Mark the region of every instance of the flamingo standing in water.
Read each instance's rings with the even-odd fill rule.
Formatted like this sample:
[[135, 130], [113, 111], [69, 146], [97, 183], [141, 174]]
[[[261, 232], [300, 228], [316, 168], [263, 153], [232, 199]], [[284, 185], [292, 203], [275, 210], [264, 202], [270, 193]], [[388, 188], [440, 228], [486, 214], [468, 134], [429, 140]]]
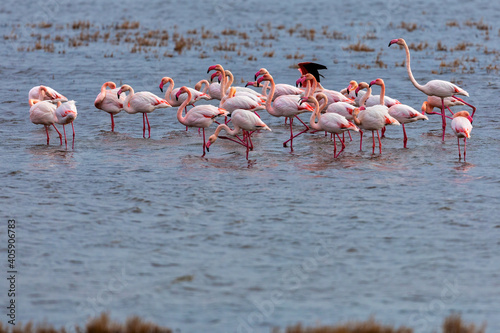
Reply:
[[[111, 131], [114, 132], [114, 126], [115, 128], [114, 120], [114, 116], [123, 110], [123, 106], [125, 99], [125, 94], [121, 94], [118, 98], [117, 93], [120, 88], [116, 88], [116, 84], [112, 81], [108, 81], [103, 84], [100, 92], [97, 96], [94, 102], [95, 107], [106, 112], [110, 114], [111, 118]], [[105, 89], [110, 87], [110, 90]]]
[[[208, 152], [210, 145], [214, 143], [218, 138], [231, 140], [246, 147], [246, 159], [248, 159], [249, 150], [253, 150], [253, 144], [251, 140], [251, 134], [257, 130], [272, 130], [256, 115], [248, 110], [238, 109], [233, 111], [231, 116], [234, 129], [230, 129], [226, 124], [220, 124], [217, 128], [214, 134], [210, 136], [206, 146]], [[223, 128], [230, 136], [235, 136], [239, 141], [218, 135]], [[237, 135], [241, 129], [243, 132], [243, 139], [239, 139]]]
[[29, 92], [29, 100], [37, 100], [41, 101], [46, 100], [52, 100], [56, 102], [59, 101], [68, 101], [68, 99], [63, 95], [59, 93], [55, 90], [47, 86], [39, 85], [41, 86], [36, 86], [32, 88]]
[[387, 125], [399, 125], [399, 122], [388, 113], [388, 108], [384, 105], [377, 105], [365, 108], [364, 104], [371, 94], [371, 87], [365, 82], [361, 82], [355, 92], [358, 93], [360, 89], [368, 89], [361, 101], [361, 106], [353, 111], [353, 118], [354, 122], [360, 129], [360, 150], [362, 150], [362, 144], [363, 130], [371, 130], [373, 143], [372, 150], [372, 154], [374, 154], [375, 146], [375, 137], [374, 133], [376, 130], [379, 144], [379, 153], [382, 154], [382, 147], [378, 131]]
[[135, 93], [132, 87], [128, 85], [122, 85], [117, 94], [118, 98], [122, 92], [129, 91], [129, 93], [126, 98], [124, 102], [124, 109], [128, 114], [143, 113], [143, 136], [145, 139], [145, 135], [146, 121], [148, 126], [148, 138], [150, 138], [150, 133], [151, 129], [148, 118], [147, 114], [159, 108], [167, 108], [171, 106], [167, 101], [159, 97], [152, 93], [148, 92], [141, 92]]
[[[405, 129], [405, 124], [413, 122], [420, 120], [428, 120], [428, 117], [426, 115], [422, 114], [410, 106], [403, 104], [400, 103], [392, 105], [388, 110], [388, 113], [397, 120], [402, 126], [404, 137], [403, 141], [404, 143], [404, 148], [407, 148], [407, 142], [408, 138]], [[384, 102], [385, 88], [385, 84], [382, 78], [378, 78], [370, 83], [370, 87], [373, 85], [377, 85], [381, 86], [380, 103]], [[385, 132], [385, 126], [381, 131]], [[384, 137], [383, 133], [381, 137]]]
[[54, 124], [57, 122], [57, 118], [55, 114], [56, 105], [50, 101], [40, 101], [31, 99], [29, 100], [30, 108], [29, 112], [30, 114], [30, 119], [32, 123], [44, 125], [46, 131], [47, 137], [47, 145], [49, 145], [50, 137], [49, 138], [48, 127], [53, 126], [59, 136], [61, 144], [62, 146], [62, 135], [57, 129]]
[[[267, 97], [265, 106], [269, 114], [276, 117], [285, 117], [290, 119], [290, 138], [282, 144], [284, 148], [289, 141], [291, 150], [293, 153], [293, 139], [298, 136], [308, 131], [309, 127], [297, 116], [300, 114], [309, 111], [314, 111], [314, 109], [311, 105], [306, 103], [301, 104], [300, 105], [296, 95], [284, 95], [279, 97], [274, 100], [273, 104], [271, 104], [275, 90], [275, 84], [273, 78], [270, 74], [265, 74], [257, 80], [258, 85], [263, 81], [270, 81], [271, 89]], [[296, 118], [305, 126], [305, 129], [297, 134], [293, 135], [293, 119]]]
[[[275, 92], [273, 96], [273, 100], [283, 95], [299, 95], [303, 93], [304, 89], [299, 88], [292, 85], [286, 84], [275, 84]], [[269, 74], [268, 69], [262, 68], [257, 72], [256, 72], [254, 76], [254, 80], [257, 80], [260, 75]], [[269, 88], [269, 82], [267, 81], [263, 84], [262, 95], [267, 95], [267, 90], [271, 88]], [[259, 86], [256, 81], [251, 81], [246, 84], [246, 86], [251, 85], [255, 87]]]
[[57, 123], [63, 125], [64, 138], [66, 147], [67, 149], [67, 141], [65, 129], [65, 125], [69, 124], [71, 123], [73, 134], [72, 149], [74, 149], [75, 133], [73, 122], [77, 117], [77, 110], [74, 99], [63, 103], [58, 102], [58, 106], [56, 110], [55, 109], [55, 114], [57, 119]]
[[225, 110], [211, 105], [200, 105], [193, 107], [184, 117], [182, 114], [183, 109], [186, 108], [189, 102], [192, 98], [191, 91], [188, 87], [184, 86], [178, 90], [176, 94], [176, 98], [185, 93], [187, 96], [183, 103], [178, 107], [177, 114], [177, 118], [180, 123], [188, 127], [194, 127], [201, 128], [203, 132], [203, 153], [202, 157], [205, 156], [205, 128], [207, 128], [214, 122], [216, 117], [221, 116], [225, 116], [229, 113]]
[[[180, 88], [174, 89], [174, 80], [169, 77], [163, 77], [159, 86], [162, 93], [163, 91], [164, 85], [168, 83], [168, 87], [165, 93], [165, 99], [171, 106], [176, 107], [181, 105], [188, 96], [185, 94], [180, 95], [178, 100], [175, 98]], [[192, 88], [188, 88], [191, 92], [192, 97], [188, 104], [193, 106], [195, 102], [202, 99], [208, 100], [211, 99], [209, 95]], [[201, 81], [206, 81], [205, 79]]]
[[470, 138], [470, 134], [472, 129], [472, 118], [469, 113], [470, 112], [465, 111], [461, 111], [454, 114], [452, 119], [451, 126], [453, 131], [457, 137], [459, 157], [461, 160], [460, 143], [460, 138], [464, 138], [464, 163], [466, 160], [466, 139]]
[[448, 81], [440, 80], [432, 80], [421, 86], [415, 79], [412, 73], [410, 65], [410, 51], [403, 37], [398, 39], [394, 39], [389, 42], [389, 47], [394, 44], [396, 44], [404, 47], [406, 52], [406, 68], [410, 79], [413, 85], [419, 90], [429, 96], [436, 96], [441, 98], [441, 104], [442, 126], [443, 131], [442, 136], [442, 141], [444, 141], [446, 125], [444, 98], [449, 97], [453, 97], [458, 100], [471, 107], [473, 110], [471, 117], [474, 115], [476, 108], [454, 95], [460, 95], [469, 96], [468, 92], [454, 84]]
[[[317, 100], [316, 97], [321, 98], [327, 101], [327, 96], [319, 92], [316, 96], [317, 97], [311, 96], [307, 97], [307, 96], [302, 97], [301, 102], [308, 102], [314, 104], [314, 110], [311, 116], [310, 121], [310, 127], [318, 131], [325, 131], [333, 134], [334, 142], [334, 158], [337, 158], [344, 149], [345, 147], [344, 140], [340, 139], [339, 134], [348, 131], [353, 130], [357, 132], [360, 130], [353, 124], [349, 121], [343, 116], [339, 114], [335, 113], [326, 113], [322, 115], [320, 111], [321, 109]], [[342, 147], [338, 154], [336, 145], [335, 134], [340, 141], [341, 141]], [[318, 118], [318, 122], [316, 123], [316, 118]]]

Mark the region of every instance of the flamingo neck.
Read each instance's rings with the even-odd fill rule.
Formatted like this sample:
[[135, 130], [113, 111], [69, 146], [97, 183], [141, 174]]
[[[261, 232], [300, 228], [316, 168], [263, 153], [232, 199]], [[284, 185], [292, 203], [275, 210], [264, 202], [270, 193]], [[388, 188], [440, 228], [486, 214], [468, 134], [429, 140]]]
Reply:
[[315, 122], [317, 116], [318, 120], [319, 123], [320, 119], [320, 109], [318, 101], [316, 98], [312, 97], [311, 99], [313, 104], [314, 104], [314, 110], [311, 115], [310, 120], [310, 127], [316, 130], [321, 130], [321, 128], [318, 123]]
[[232, 129], [228, 126], [225, 124], [220, 124], [216, 129], [213, 135], [218, 138], [220, 132], [224, 129], [227, 133], [228, 134], [233, 136], [239, 133], [240, 128], [235, 124], [235, 128], [233, 129]]
[[[205, 94], [207, 94], [208, 89], [210, 84], [209, 83], [208, 81], [204, 79], [205, 80], [201, 80], [195, 85], [195, 89], [200, 91]], [[202, 88], [203, 86], [203, 90]]]
[[359, 126], [361, 123], [361, 122], [358, 117], [357, 117], [359, 113], [359, 109], [355, 109], [352, 113], [354, 123]]
[[219, 73], [221, 73], [222, 77], [220, 84], [220, 89], [221, 87], [220, 93], [221, 101], [220, 106], [222, 106], [223, 102], [223, 100], [226, 96], [226, 75], [224, 71], [223, 70]]
[[366, 92], [363, 96], [360, 102], [360, 107], [365, 106], [365, 104], [366, 100], [370, 97], [371, 93], [371, 88], [369, 87], [367, 87], [367, 91]]
[[266, 81], [263, 86], [262, 93], [262, 95], [267, 96], [267, 90], [269, 85], [269, 81]]
[[385, 96], [385, 84], [384, 81], [381, 85], [380, 102], [381, 105], [385, 105], [385, 100], [384, 102]]
[[123, 104], [123, 109], [124, 107], [125, 111], [130, 112], [132, 111], [133, 112], [133, 110], [131, 110], [129, 106], [130, 100], [133, 96], [134, 95], [134, 91], [132, 87], [131, 86], [128, 90], [129, 92]]
[[169, 104], [174, 105], [175, 103], [172, 98], [171, 94], [174, 87], [174, 83], [173, 79], [169, 78], [167, 81], [168, 87], [165, 93], [165, 99]]
[[274, 108], [271, 103], [275, 92], [275, 83], [273, 78], [271, 77], [269, 81], [268, 81], [271, 86], [269, 94], [267, 96], [266, 104], [265, 104], [267, 112], [274, 116], [278, 117], [279, 116], [275, 109]]
[[417, 82], [412, 73], [410, 63], [410, 52], [406, 42], [404, 42], [404, 46], [406, 54], [406, 67], [410, 80], [415, 87], [425, 93], [422, 86]]
[[187, 97], [183, 102], [178, 108], [177, 113], [177, 118], [180, 123], [186, 126], [189, 126], [186, 121], [187, 114], [186, 116], [184, 116], [182, 115], [182, 111], [186, 108], [186, 114], [187, 112], [187, 106], [190, 101], [191, 101], [192, 95], [191, 91], [188, 89], [186, 90], [187, 96]]

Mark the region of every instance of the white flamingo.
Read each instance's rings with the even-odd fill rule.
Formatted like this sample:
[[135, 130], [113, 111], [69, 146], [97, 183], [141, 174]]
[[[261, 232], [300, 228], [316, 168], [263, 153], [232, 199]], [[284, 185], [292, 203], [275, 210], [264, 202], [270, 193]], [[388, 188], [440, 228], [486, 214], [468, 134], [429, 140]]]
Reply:
[[[114, 132], [114, 126], [115, 128], [114, 120], [114, 116], [123, 110], [123, 104], [125, 100], [125, 94], [121, 94], [118, 98], [117, 93], [120, 88], [116, 88], [116, 84], [112, 81], [108, 81], [103, 84], [100, 92], [97, 96], [94, 102], [95, 107], [106, 112], [110, 114], [111, 120], [111, 131]], [[110, 90], [105, 89], [110, 87]]]
[[55, 90], [47, 86], [41, 85], [33, 87], [29, 92], [29, 96], [28, 99], [31, 100], [37, 100], [41, 101], [46, 100], [51, 100], [56, 102], [59, 101], [63, 101], [61, 102], [68, 101], [68, 100], [65, 96], [59, 93]]
[[398, 39], [394, 39], [389, 42], [389, 47], [394, 44], [396, 44], [404, 47], [406, 52], [406, 69], [411, 82], [417, 89], [429, 96], [436, 96], [441, 98], [441, 104], [442, 126], [443, 131], [442, 136], [442, 141], [444, 141], [446, 125], [444, 98], [449, 97], [453, 97], [474, 109], [471, 118], [475, 112], [475, 107], [469, 104], [454, 95], [460, 95], [469, 96], [468, 92], [456, 85], [448, 81], [440, 80], [432, 80], [423, 85], [421, 85], [417, 82], [412, 73], [410, 63], [410, 51], [403, 37]]
[[451, 125], [453, 131], [457, 137], [459, 157], [461, 160], [460, 143], [460, 138], [464, 138], [464, 163], [466, 160], [466, 141], [470, 136], [472, 129], [472, 118], [469, 113], [470, 112], [464, 111], [454, 113]]
[[65, 129], [65, 125], [71, 124], [73, 132], [73, 136], [72, 147], [74, 150], [75, 133], [74, 126], [73, 122], [77, 117], [78, 112], [74, 100], [70, 100], [70, 101], [62, 103], [58, 101], [58, 106], [56, 110], [55, 109], [55, 114], [57, 119], [57, 123], [63, 126], [64, 138], [66, 147], [67, 149], [67, 141]]
[[[165, 84], [169, 86], [165, 92], [165, 99], [171, 106], [176, 107], [181, 105], [187, 97], [187, 94], [180, 95], [178, 101], [176, 98], [177, 93], [180, 88], [174, 88], [174, 84], [175, 84], [173, 79], [169, 77], [163, 77], [160, 83], [159, 87], [162, 93]], [[209, 95], [192, 88], [188, 88], [191, 92], [191, 99], [188, 104], [190, 105], [194, 105], [194, 103], [202, 99], [208, 100], [211, 99]]]
[[39, 124], [44, 125], [46, 131], [47, 139], [47, 145], [49, 145], [50, 137], [49, 138], [48, 127], [53, 126], [59, 136], [62, 145], [62, 135], [57, 129], [54, 124], [57, 122], [57, 118], [55, 114], [55, 111], [57, 107], [55, 104], [50, 101], [41, 101], [30, 99], [29, 101], [30, 109], [29, 111], [30, 115], [30, 119], [33, 124]]
[[129, 93], [126, 98], [124, 102], [124, 109], [128, 114], [143, 113], [143, 136], [145, 139], [145, 135], [146, 121], [148, 126], [148, 138], [150, 138], [151, 129], [148, 118], [147, 113], [150, 113], [159, 108], [167, 108], [171, 106], [167, 101], [161, 98], [150, 92], [141, 92], [135, 93], [133, 89], [130, 85], [124, 85], [121, 86], [117, 93], [117, 98], [122, 92], [129, 91]]

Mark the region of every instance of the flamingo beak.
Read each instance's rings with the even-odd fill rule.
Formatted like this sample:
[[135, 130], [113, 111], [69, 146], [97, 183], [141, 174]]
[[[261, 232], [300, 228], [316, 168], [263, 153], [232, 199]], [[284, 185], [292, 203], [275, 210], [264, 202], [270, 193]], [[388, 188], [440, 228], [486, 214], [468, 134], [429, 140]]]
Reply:
[[211, 144], [211, 141], [208, 141], [205, 146], [205, 147], [207, 151], [208, 152], [209, 152], [209, 148]]
[[161, 91], [162, 93], [163, 91], [163, 85], [164, 87], [163, 82], [161, 82], [159, 86], [159, 87]]
[[360, 89], [359, 90], [359, 86], [355, 91], [356, 96], [358, 96], [358, 93]]
[[393, 44], [397, 43], [398, 41], [398, 39], [394, 39], [390, 41], [388, 47], [389, 47]]
[[117, 98], [120, 99], [120, 96], [122, 92], [121, 88], [117, 93]]
[[257, 78], [260, 74], [260, 69], [256, 74], [255, 72], [254, 79], [255, 80], [257, 80]]

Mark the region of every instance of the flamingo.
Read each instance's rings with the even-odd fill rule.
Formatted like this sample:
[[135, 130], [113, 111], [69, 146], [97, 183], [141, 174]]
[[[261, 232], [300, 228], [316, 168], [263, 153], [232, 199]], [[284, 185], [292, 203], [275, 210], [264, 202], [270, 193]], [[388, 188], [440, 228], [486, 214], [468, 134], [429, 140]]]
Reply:
[[315, 76], [310, 73], [306, 73], [298, 80], [297, 80], [296, 84], [302, 83], [304, 81], [310, 81], [311, 83], [310, 89], [306, 89], [305, 94], [312, 93], [316, 94], [318, 93], [322, 93], [326, 95], [328, 99], [327, 100], [327, 105], [338, 102], [343, 102], [347, 103], [354, 104], [354, 100], [347, 97], [337, 91], [326, 89], [321, 86], [317, 80]]
[[[368, 107], [380, 104], [381, 98], [380, 100], [380, 95], [371, 95], [365, 103], [365, 106]], [[397, 104], [401, 104], [398, 100], [384, 95], [382, 104], [388, 107], [390, 107]], [[355, 95], [355, 91], [358, 86], [357, 82], [353, 80], [353, 82], [352, 80], [347, 88], [347, 92], [351, 95], [353, 92]], [[355, 96], [354, 99], [355, 105], [359, 106], [361, 98], [364, 96], [364, 91], [359, 91], [358, 96]]]
[[[273, 100], [280, 96], [285, 95], [301, 95], [304, 91], [304, 89], [301, 89], [292, 85], [286, 84], [275, 84], [275, 93], [273, 96]], [[257, 80], [260, 75], [269, 74], [268, 69], [262, 68], [257, 72], [256, 72], [254, 76], [254, 80]], [[266, 81], [263, 87], [262, 91], [262, 95], [267, 95], [267, 91], [269, 88], [269, 82]], [[256, 81], [249, 81], [246, 85], [258, 86]]]
[[59, 136], [62, 145], [62, 136], [55, 126], [55, 124], [57, 121], [56, 114], [55, 116], [56, 105], [50, 101], [46, 100], [42, 101], [30, 99], [29, 101], [30, 109], [29, 111], [30, 115], [30, 119], [33, 124], [39, 124], [44, 125], [46, 131], [47, 137], [47, 145], [49, 145], [50, 137], [49, 138], [48, 127], [53, 126]]
[[252, 100], [252, 99], [247, 96], [236, 96], [229, 98], [225, 98], [227, 94], [227, 84], [229, 83], [226, 79], [226, 75], [225, 71], [221, 65], [218, 64], [213, 66], [209, 67], [208, 71], [215, 70], [222, 75], [221, 84], [221, 100], [220, 107], [224, 109], [230, 113], [237, 109], [243, 109], [253, 111], [263, 110], [264, 106], [261, 104]]
[[171, 106], [167, 101], [161, 98], [150, 92], [141, 92], [135, 93], [133, 89], [130, 85], [124, 85], [121, 86], [117, 93], [118, 98], [123, 91], [130, 91], [126, 98], [124, 102], [124, 110], [130, 114], [134, 114], [139, 112], [143, 114], [143, 136], [145, 139], [145, 135], [146, 121], [148, 125], [148, 138], [150, 138], [150, 133], [151, 129], [148, 118], [147, 114], [159, 108], [167, 108]]
[[[275, 84], [273, 78], [270, 74], [265, 74], [257, 80], [258, 85], [263, 81], [270, 81], [271, 89], [267, 97], [265, 107], [269, 114], [276, 117], [285, 117], [290, 119], [290, 138], [282, 144], [284, 148], [290, 140], [290, 148], [293, 153], [293, 139], [303, 133], [307, 132], [310, 128], [297, 116], [300, 114], [309, 111], [314, 111], [314, 108], [310, 104], [304, 103], [300, 105], [296, 95], [284, 95], [275, 99], [272, 105], [271, 104], [275, 90]], [[295, 135], [293, 133], [293, 119], [296, 118], [305, 126], [304, 130]]]
[[[402, 126], [404, 137], [403, 141], [404, 143], [404, 148], [407, 148], [407, 135], [405, 129], [405, 124], [413, 122], [420, 120], [428, 120], [428, 117], [426, 115], [422, 114], [410, 106], [403, 104], [399, 103], [389, 107], [388, 111], [391, 116], [398, 120], [398, 121]], [[370, 83], [370, 86], [375, 85], [381, 86], [382, 90], [380, 96], [380, 102], [384, 101], [385, 89], [385, 84], [383, 79], [379, 78]]]
[[72, 149], [74, 149], [75, 132], [73, 122], [77, 117], [77, 111], [74, 99], [69, 101], [62, 103], [59, 100], [57, 109], [55, 110], [55, 114], [57, 119], [57, 123], [63, 126], [64, 138], [66, 147], [67, 149], [67, 140], [65, 130], [65, 125], [71, 123], [72, 128], [73, 132], [73, 136]]
[[226, 80], [225, 89], [226, 87], [226, 93], [228, 93], [229, 89], [234, 88], [235, 90], [235, 96], [246, 96], [253, 100], [255, 102], [260, 104], [261, 103], [265, 103], [265, 100], [266, 96], [262, 95], [259, 93], [247, 87], [233, 86], [232, 85], [234, 81], [234, 77], [231, 71], [227, 70], [224, 71], [224, 72]]
[[[118, 96], [117, 95], [119, 88], [116, 88], [116, 84], [112, 81], [108, 81], [103, 84], [100, 92], [97, 96], [94, 102], [95, 107], [106, 112], [110, 114], [111, 118], [111, 131], [114, 132], [114, 126], [115, 128], [114, 120], [114, 116], [123, 110], [123, 106], [125, 99], [125, 94]], [[105, 89], [110, 87], [110, 90]]]
[[[344, 149], [345, 147], [344, 141], [340, 139], [339, 134], [348, 131], [353, 130], [357, 132], [360, 130], [353, 124], [349, 121], [343, 116], [339, 114], [335, 113], [329, 113], [321, 114], [319, 104], [317, 99], [313, 96], [306, 97], [302, 97], [301, 102], [308, 102], [314, 104], [314, 110], [311, 116], [310, 121], [310, 127], [318, 131], [325, 131], [333, 134], [334, 142], [334, 158], [337, 158]], [[340, 141], [341, 141], [342, 147], [338, 154], [336, 152], [337, 150], [335, 138], [335, 134]], [[323, 98], [326, 102], [327, 96], [319, 92], [317, 95], [318, 98]], [[318, 123], [315, 122], [316, 118], [318, 118]]]
[[184, 117], [182, 114], [183, 109], [188, 107], [187, 106], [192, 97], [191, 89], [183, 85], [176, 94], [176, 99], [182, 94], [187, 94], [186, 98], [183, 102], [178, 108], [177, 113], [177, 118], [180, 123], [188, 127], [194, 127], [201, 128], [203, 132], [203, 153], [202, 157], [206, 156], [205, 155], [205, 128], [207, 128], [214, 122], [216, 117], [223, 115], [225, 116], [229, 113], [225, 110], [211, 105], [200, 105], [193, 107]]
[[68, 101], [68, 99], [64, 96], [53, 89], [47, 86], [39, 85], [41, 86], [36, 86], [32, 88], [29, 92], [29, 100], [37, 100], [41, 101], [45, 100], [62, 101]]
[[460, 138], [464, 138], [464, 163], [466, 160], [466, 139], [470, 138], [470, 134], [472, 129], [472, 116], [466, 111], [461, 111], [455, 113], [451, 122], [451, 126], [453, 131], [457, 137], [459, 157], [461, 160], [460, 143]]
[[209, 94], [210, 82], [208, 82], [208, 80], [203, 79], [196, 83], [194, 89], [200, 92], [208, 95], [209, 99], [213, 99], [213, 97]]
[[[421, 108], [422, 112], [422, 113], [433, 114], [437, 114], [441, 115], [440, 113], [434, 112], [433, 111], [434, 108], [441, 108], [441, 99], [440, 97], [432, 96], [428, 96], [427, 101], [424, 101]], [[452, 97], [448, 97], [444, 98], [444, 104], [445, 106], [453, 116], [454, 113], [451, 111], [450, 107], [455, 106], [461, 106], [465, 105], [464, 103]]]
[[406, 68], [410, 79], [413, 85], [419, 90], [429, 96], [436, 96], [441, 98], [441, 104], [442, 126], [443, 131], [442, 136], [442, 141], [444, 142], [446, 126], [446, 123], [444, 107], [444, 98], [449, 97], [453, 97], [458, 100], [471, 107], [474, 110], [471, 116], [473, 118], [476, 108], [454, 95], [460, 95], [469, 96], [468, 92], [456, 85], [448, 81], [440, 80], [432, 80], [421, 86], [415, 79], [412, 73], [410, 65], [410, 52], [404, 38], [394, 39], [389, 42], [389, 47], [394, 44], [396, 44], [404, 47], [406, 52]]
[[[260, 118], [250, 111], [241, 109], [238, 109], [233, 111], [231, 116], [234, 129], [230, 129], [226, 124], [220, 124], [217, 128], [214, 134], [210, 136], [205, 146], [208, 152], [211, 144], [215, 142], [217, 138], [226, 139], [236, 142], [246, 147], [246, 158], [248, 161], [249, 150], [253, 150], [253, 144], [251, 140], [251, 134], [257, 130], [271, 130]], [[237, 137], [239, 141], [218, 135], [223, 128], [229, 135]], [[240, 128], [243, 132], [243, 140], [239, 139], [236, 135], [240, 132]]]
[[[181, 105], [184, 101], [187, 95], [184, 94], [179, 97], [179, 99], [173, 98], [177, 96], [176, 95], [180, 88], [174, 89], [174, 80], [169, 77], [163, 77], [160, 83], [159, 87], [162, 93], [164, 85], [168, 84], [168, 87], [165, 93], [165, 99], [171, 106], [176, 107]], [[194, 105], [194, 103], [201, 99], [207, 100], [211, 99], [209, 95], [192, 88], [188, 88], [191, 92], [192, 97], [188, 104]]]
[[361, 82], [356, 90], [357, 93], [361, 89], [367, 88], [367, 91], [361, 100], [361, 104], [360, 108], [356, 108], [352, 113], [354, 122], [360, 129], [360, 150], [362, 150], [362, 144], [363, 130], [371, 130], [373, 143], [372, 150], [372, 154], [374, 154], [375, 148], [375, 137], [374, 133], [376, 130], [379, 143], [379, 152], [381, 155], [382, 149], [379, 133], [378, 131], [387, 125], [399, 125], [399, 123], [396, 119], [389, 115], [387, 107], [384, 105], [377, 105], [366, 108], [364, 104], [371, 94], [371, 87], [365, 82]]

